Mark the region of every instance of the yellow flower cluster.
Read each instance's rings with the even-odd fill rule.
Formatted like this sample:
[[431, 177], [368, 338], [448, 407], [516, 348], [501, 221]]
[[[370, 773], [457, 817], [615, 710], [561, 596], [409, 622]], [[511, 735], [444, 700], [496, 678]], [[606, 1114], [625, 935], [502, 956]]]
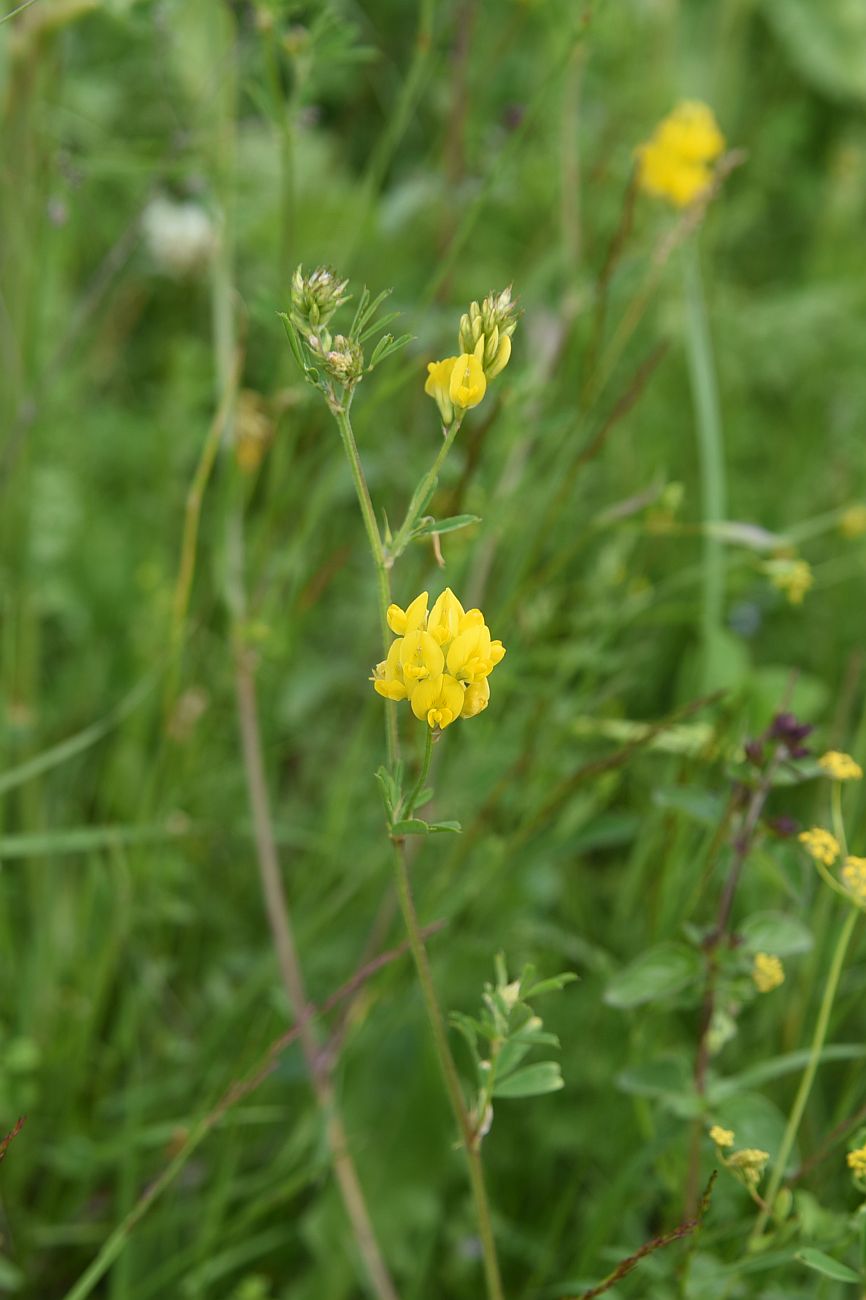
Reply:
[[843, 882], [848, 890], [859, 903], [866, 905], [866, 858], [853, 856], [847, 856], [844, 863], [841, 874]]
[[755, 956], [752, 974], [753, 981], [759, 993], [768, 993], [783, 984], [785, 978], [783, 964], [777, 956], [759, 952]]
[[718, 1125], [714, 1125], [709, 1130], [709, 1137], [718, 1148], [726, 1149], [732, 1147], [735, 1139], [734, 1131], [725, 1129]]
[[840, 519], [839, 527], [842, 534], [846, 539], [853, 540], [866, 534], [866, 505], [856, 504], [846, 508]]
[[436, 400], [443, 422], [450, 425], [456, 412], [462, 412], [479, 404], [485, 395], [488, 383], [504, 370], [511, 356], [511, 338], [517, 325], [517, 312], [509, 287], [497, 294], [490, 294], [480, 303], [472, 301], [468, 312], [462, 316], [458, 332], [459, 355], [429, 363], [425, 392]]
[[501, 641], [493, 640], [480, 609], [465, 610], [450, 588], [446, 588], [428, 613], [428, 592], [422, 592], [405, 610], [393, 604], [388, 609], [388, 625], [397, 638], [391, 646], [387, 658], [374, 669], [371, 679], [378, 694], [393, 701], [408, 699], [414, 715], [432, 728], [444, 729], [458, 718], [471, 719], [486, 708], [490, 698], [489, 675], [506, 653]]
[[866, 1145], [857, 1149], [848, 1152], [846, 1157], [847, 1165], [857, 1177], [862, 1178], [866, 1177]]
[[762, 1176], [769, 1158], [769, 1153], [758, 1148], [744, 1148], [730, 1155], [726, 1162], [727, 1167], [737, 1173], [742, 1179], [746, 1186], [752, 1189], [756, 1187]]
[[763, 570], [768, 576], [773, 587], [785, 595], [790, 605], [800, 605], [814, 584], [814, 577], [811, 567], [807, 561], [790, 557], [781, 557], [766, 561], [763, 565]]
[[812, 858], [823, 865], [828, 867], [833, 865], [841, 851], [839, 843], [835, 836], [826, 829], [814, 827], [799, 834], [798, 839]]
[[848, 754], [838, 751], [828, 751], [819, 758], [818, 762], [824, 773], [834, 780], [841, 781], [861, 779], [863, 775], [863, 771], [860, 765]]
[[637, 149], [638, 184], [646, 193], [665, 199], [676, 207], [687, 207], [707, 190], [713, 179], [712, 164], [724, 150], [725, 142], [712, 111], [706, 104], [696, 101], [683, 101], [659, 124], [650, 139]]

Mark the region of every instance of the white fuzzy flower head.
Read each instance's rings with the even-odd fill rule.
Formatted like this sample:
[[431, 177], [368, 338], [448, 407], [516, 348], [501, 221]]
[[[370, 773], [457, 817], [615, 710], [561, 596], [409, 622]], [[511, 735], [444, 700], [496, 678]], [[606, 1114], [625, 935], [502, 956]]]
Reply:
[[181, 278], [207, 265], [215, 249], [216, 235], [211, 218], [203, 207], [193, 202], [179, 202], [164, 196], [157, 196], [149, 202], [142, 216], [142, 233], [150, 256], [157, 269], [168, 276]]

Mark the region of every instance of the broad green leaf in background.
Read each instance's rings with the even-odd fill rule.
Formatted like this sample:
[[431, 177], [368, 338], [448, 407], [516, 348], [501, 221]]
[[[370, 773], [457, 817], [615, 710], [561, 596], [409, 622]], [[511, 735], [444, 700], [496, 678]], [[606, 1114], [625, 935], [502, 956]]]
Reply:
[[610, 980], [605, 993], [605, 1000], [610, 1006], [625, 1009], [668, 998], [680, 992], [701, 976], [703, 967], [700, 955], [692, 949], [677, 943], [664, 943], [648, 950]]

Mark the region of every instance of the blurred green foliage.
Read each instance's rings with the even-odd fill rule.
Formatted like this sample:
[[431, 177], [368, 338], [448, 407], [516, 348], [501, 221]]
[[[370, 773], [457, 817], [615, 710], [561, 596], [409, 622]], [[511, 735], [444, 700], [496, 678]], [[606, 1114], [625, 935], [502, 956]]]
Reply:
[[[259, 892], [237, 731], [224, 587], [226, 499], [245, 492], [251, 623], [278, 841], [312, 999], [322, 1001], [358, 968], [390, 878], [374, 771], [382, 759], [382, 706], [365, 679], [379, 654], [374, 592], [347, 471], [328, 414], [299, 379], [279, 325], [294, 264], [332, 263], [358, 287], [389, 288], [415, 341], [360, 387], [353, 414], [375, 504], [396, 522], [435, 451], [439, 422], [423, 389], [426, 361], [449, 351], [466, 302], [513, 281], [524, 312], [509, 369], [465, 424], [434, 501], [437, 518], [468, 512], [483, 522], [444, 538], [445, 574], [421, 540], [397, 568], [397, 601], [447, 583], [484, 612], [509, 649], [489, 711], [447, 734], [437, 753], [435, 810], [465, 831], [426, 842], [413, 867], [421, 918], [448, 921], [429, 946], [444, 1005], [472, 1014], [499, 948], [511, 969], [576, 970], [581, 983], [545, 1003], [545, 1024], [559, 1036], [565, 1089], [518, 1104], [503, 1100], [483, 1150], [509, 1297], [572, 1296], [682, 1215], [699, 1007], [685, 995], [699, 958], [686, 929], [712, 919], [723, 867], [710, 868], [735, 746], [786, 701], [831, 741], [863, 758], [863, 538], [842, 535], [839, 512], [866, 499], [866, 290], [862, 245], [866, 204], [866, 10], [855, 0], [633, 0], [626, 5], [550, 0], [291, 3], [287, 0], [37, 0], [0, 21], [0, 359], [0, 627], [3, 649], [0, 853], [0, 1128], [28, 1114], [2, 1165], [0, 1292], [46, 1300], [64, 1295], [196, 1122], [285, 1028], [287, 1015]], [[96, 1294], [119, 1300], [156, 1296], [339, 1300], [363, 1293], [301, 1057], [291, 1048], [262, 1086], [229, 1110], [136, 1228]], [[661, 719], [695, 696], [702, 538], [678, 251], [668, 261], [607, 382], [587, 405], [606, 257], [620, 222], [636, 145], [684, 94], [711, 102], [730, 144], [745, 151], [699, 234], [723, 408], [731, 519], [785, 535], [813, 566], [815, 586], [798, 608], [770, 585], [754, 545], [727, 544], [725, 697], [641, 746], [638, 722]], [[467, 1194], [411, 968], [405, 956], [374, 976], [353, 1008], [336, 1074], [351, 1141], [384, 1250], [404, 1298], [478, 1296], [480, 1276]], [[774, 1151], [796, 1083], [839, 918], [792, 842], [763, 836], [744, 871], [734, 919], [770, 929], [789, 973], [781, 990], [745, 1004], [712, 1068], [719, 1113], [743, 1142]], [[738, 1184], [721, 1179], [687, 1271], [684, 1245], [651, 1256], [610, 1295], [775, 1300], [850, 1295], [850, 1287], [794, 1260], [802, 1243], [858, 1266], [851, 1235], [857, 1200], [838, 1142], [796, 1189], [799, 1234], [745, 1257], [754, 1208]], [[219, 302], [229, 301], [243, 349], [243, 388], [258, 393], [274, 442], [257, 471], [240, 476], [227, 445], [205, 497], [179, 697], [168, 732], [162, 710], [169, 630], [186, 495], [221, 390]], [[864, 959], [857, 937], [800, 1143], [805, 1160], [862, 1104]], [[600, 347], [609, 345], [674, 218], [641, 198], [609, 281]], [[201, 248], [184, 273], [152, 232], [155, 200], [194, 205]], [[819, 783], [773, 792], [771, 812], [826, 819]], [[659, 341], [668, 349], [627, 412], [617, 407]], [[864, 852], [863, 798], [846, 791], [850, 844]]]

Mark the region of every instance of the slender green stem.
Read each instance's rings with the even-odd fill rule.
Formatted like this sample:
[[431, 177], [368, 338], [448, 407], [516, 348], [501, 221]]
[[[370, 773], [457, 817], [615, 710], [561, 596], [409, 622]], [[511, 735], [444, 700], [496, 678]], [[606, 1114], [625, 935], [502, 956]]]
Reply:
[[[712, 345], [704, 297], [697, 240], [692, 240], [684, 248], [683, 261], [687, 330], [687, 354], [695, 413], [698, 442], [703, 524], [708, 525], [724, 521], [727, 508], [723, 435]], [[703, 592], [702, 607], [703, 689], [710, 687], [718, 635], [723, 625], [725, 576], [723, 543], [711, 528], [705, 528], [703, 540]]]
[[466, 1158], [482, 1248], [487, 1289], [489, 1300], [504, 1300], [495, 1243], [480, 1154], [474, 1148], [472, 1126], [463, 1095], [455, 1063], [449, 1047], [444, 1019], [438, 1001], [412, 895], [403, 842], [396, 840], [394, 847], [397, 889], [401, 909], [420, 982], [437, 1055], [452, 1110], [459, 1129]]
[[[376, 572], [380, 627], [385, 655], [390, 643], [390, 632], [387, 620], [387, 611], [391, 601], [390, 573], [386, 561], [380, 533], [354, 435], [349, 414], [350, 397], [346, 398], [345, 404], [331, 408], [338, 426], [345, 453], [350, 467], [369, 545]], [[392, 701], [386, 701], [386, 732], [388, 765], [393, 767], [399, 756], [399, 742], [397, 728], [396, 704]]]
[[787, 1164], [811, 1090], [825, 1041], [834, 1000], [849, 943], [858, 917], [858, 911], [851, 907], [840, 931], [824, 990], [810, 1050], [809, 1059], [793, 1104], [765, 1198], [766, 1206], [759, 1215], [751, 1238], [753, 1245], [763, 1232], [785, 1174]]
[[428, 726], [424, 728], [426, 733], [425, 744], [425, 749], [421, 767], [418, 778], [401, 812], [402, 817], [408, 818], [412, 816], [417, 801], [424, 787], [430, 768], [433, 740], [433, 729]]
[[458, 412], [444, 433], [443, 441], [433, 463], [416, 488], [409, 505], [406, 516], [397, 533], [389, 549], [393, 560], [402, 554], [409, 542], [412, 530], [418, 522], [418, 516], [435, 489], [439, 473], [459, 431], [463, 417], [463, 412]]

